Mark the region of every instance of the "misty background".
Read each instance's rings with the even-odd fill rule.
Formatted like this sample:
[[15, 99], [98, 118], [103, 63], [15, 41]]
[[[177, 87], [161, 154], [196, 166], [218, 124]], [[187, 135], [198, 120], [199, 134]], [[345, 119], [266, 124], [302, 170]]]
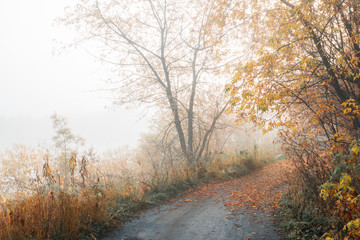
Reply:
[[73, 40], [74, 33], [68, 29], [54, 24], [54, 16], [63, 16], [64, 8], [72, 2], [68, 0], [37, 0], [33, 1], [15, 0], [0, 2], [0, 114], [0, 151], [10, 147], [14, 144], [22, 144], [34, 146], [50, 144], [53, 133], [50, 117], [54, 112], [68, 119], [68, 125], [74, 133], [85, 138], [87, 146], [93, 146], [98, 152], [124, 145], [135, 146], [141, 132], [146, 131], [147, 121], [140, 110], [126, 110], [112, 104], [112, 95], [108, 90], [110, 86], [105, 83], [106, 79], [110, 77], [111, 72], [98, 62], [83, 49], [71, 49], [67, 51], [61, 49], [64, 44], [69, 43]]

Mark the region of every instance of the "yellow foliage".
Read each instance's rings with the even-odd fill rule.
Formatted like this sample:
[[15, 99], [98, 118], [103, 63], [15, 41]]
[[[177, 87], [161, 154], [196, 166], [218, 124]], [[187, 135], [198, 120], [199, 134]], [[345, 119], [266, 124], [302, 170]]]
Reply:
[[[324, 240], [325, 236], [330, 236], [336, 239], [358, 239], [360, 236], [359, 219], [358, 217], [360, 213], [360, 196], [359, 191], [353, 181], [359, 182], [360, 176], [355, 170], [359, 164], [359, 148], [357, 142], [353, 142], [351, 150], [351, 154], [349, 156], [349, 160], [345, 162], [346, 166], [346, 171], [350, 173], [343, 172], [339, 182], [332, 183], [328, 182], [322, 186], [320, 194], [323, 200], [327, 202], [334, 212], [336, 214], [344, 220], [345, 224], [341, 231], [337, 232], [332, 231], [327, 233], [323, 237]], [[352, 174], [352, 178], [349, 174]]]

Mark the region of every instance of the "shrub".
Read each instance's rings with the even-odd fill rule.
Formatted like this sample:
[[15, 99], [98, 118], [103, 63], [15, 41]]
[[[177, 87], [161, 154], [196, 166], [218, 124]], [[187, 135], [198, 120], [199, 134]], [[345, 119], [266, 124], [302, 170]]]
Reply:
[[296, 173], [290, 184], [288, 192], [283, 196], [282, 205], [282, 209], [280, 213], [282, 220], [282, 227], [290, 232], [290, 238], [297, 239], [360, 239], [360, 227], [359, 223], [360, 211], [360, 162], [359, 157], [360, 147], [356, 141], [350, 145], [347, 152], [345, 147], [335, 155], [331, 163], [333, 170], [327, 182], [323, 183], [318, 189], [312, 189], [310, 184], [308, 184], [302, 174]]
[[321, 197], [327, 204], [330, 209], [331, 213], [338, 217], [338, 223], [332, 227], [334, 228], [323, 235], [322, 239], [360, 239], [360, 224], [359, 226], [360, 213], [360, 148], [357, 141], [352, 143], [350, 153], [347, 155], [340, 153], [334, 158], [334, 164], [337, 164], [329, 181], [322, 185], [321, 190]]

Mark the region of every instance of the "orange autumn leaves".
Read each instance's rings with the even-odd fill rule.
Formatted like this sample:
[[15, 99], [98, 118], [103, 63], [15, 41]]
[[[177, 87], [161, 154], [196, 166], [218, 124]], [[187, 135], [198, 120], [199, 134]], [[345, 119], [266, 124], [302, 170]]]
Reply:
[[[219, 183], [210, 184], [202, 187], [183, 196], [181, 202], [195, 202], [221, 195], [223, 196], [223, 202], [227, 209], [234, 213], [238, 212], [243, 207], [256, 210], [271, 210], [278, 207], [278, 202], [281, 196], [283, 190], [287, 183], [288, 177], [292, 172], [293, 168], [289, 160], [284, 160], [284, 161], [273, 163], [243, 177]], [[216, 200], [213, 204], [217, 204], [220, 200]]]
[[292, 173], [292, 167], [289, 161], [283, 161], [271, 164], [270, 164], [259, 170], [254, 173], [233, 181], [228, 185], [229, 191], [228, 196], [225, 202], [226, 207], [233, 212], [238, 211], [242, 207], [253, 209], [270, 210], [277, 207], [283, 189], [286, 184], [288, 175]]

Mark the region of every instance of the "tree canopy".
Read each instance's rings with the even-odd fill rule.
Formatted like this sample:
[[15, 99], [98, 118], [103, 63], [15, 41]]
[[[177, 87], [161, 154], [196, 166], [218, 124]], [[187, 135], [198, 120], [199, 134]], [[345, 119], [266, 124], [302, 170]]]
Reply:
[[133, 106], [156, 106], [167, 109], [171, 112], [170, 129], [175, 128], [180, 148], [184, 156], [192, 163], [197, 162], [202, 156], [210, 139], [219, 118], [224, 111], [227, 104], [227, 99], [223, 93], [224, 85], [229, 77], [228, 73], [231, 68], [232, 56], [228, 51], [231, 47], [231, 38], [228, 32], [235, 31], [235, 27], [225, 27], [209, 28], [215, 12], [214, 1], [159, 1], [155, 0], [131, 1], [94, 1], [82, 0], [73, 8], [69, 8], [65, 17], [59, 21], [64, 24], [73, 27], [82, 34], [80, 42], [89, 41], [101, 49], [93, 54], [105, 62], [112, 64], [118, 75], [109, 81], [114, 83], [116, 98], [115, 103]]
[[[343, 187], [345, 183], [355, 189], [360, 179], [359, 174], [355, 169], [359, 166], [358, 146], [356, 141], [360, 135], [359, 115], [360, 97], [360, 2], [351, 0], [326, 0], [228, 1], [218, 0], [218, 17], [224, 25], [233, 24], [241, 20], [246, 26], [244, 33], [250, 40], [251, 54], [240, 60], [233, 78], [233, 83], [226, 86], [231, 98], [229, 111], [236, 114], [238, 121], [252, 121], [266, 131], [279, 128], [283, 146], [293, 161], [301, 175], [318, 198], [320, 186], [331, 178], [335, 183], [324, 185], [322, 196], [335, 198], [348, 194], [346, 200], [342, 196], [336, 204], [329, 202], [332, 209], [341, 209], [347, 207], [348, 211], [337, 213], [350, 226], [356, 221], [358, 205], [350, 205], [356, 201], [357, 191], [344, 194]], [[350, 156], [348, 160], [339, 160], [330, 161], [335, 155], [340, 153]], [[335, 236], [360, 237], [350, 231]], [[225, 8], [231, 14], [223, 15]]]

